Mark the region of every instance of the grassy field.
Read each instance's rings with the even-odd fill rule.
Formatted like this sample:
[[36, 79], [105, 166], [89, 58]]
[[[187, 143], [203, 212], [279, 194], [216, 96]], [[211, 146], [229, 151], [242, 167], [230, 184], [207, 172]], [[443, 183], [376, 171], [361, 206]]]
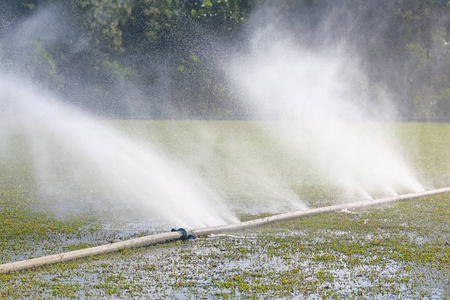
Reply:
[[[226, 235], [215, 235], [188, 242], [178, 242], [137, 249], [128, 249], [118, 253], [69, 262], [16, 273], [0, 274], [0, 298], [46, 299], [51, 298], [144, 298], [280, 298], [391, 299], [450, 299], [450, 194], [436, 196], [367, 209], [326, 214], [272, 225], [258, 229]], [[312, 175], [306, 167], [292, 170], [289, 163], [295, 158], [282, 155], [282, 145], [273, 145], [256, 122], [234, 121], [107, 121], [111, 125], [142, 143], [150, 140], [173, 158], [197, 170], [234, 203], [248, 200], [252, 206], [258, 203], [258, 197], [268, 192], [255, 182], [249, 182], [223, 165], [239, 161], [243, 152], [249, 154], [258, 151], [258, 157], [246, 166], [251, 167], [264, 164], [264, 170], [276, 170], [269, 178], [286, 184], [312, 207], [332, 203], [339, 192]], [[1, 164], [0, 191], [0, 263], [77, 249], [168, 230], [171, 228], [147, 228], [138, 222], [143, 216], [132, 214], [128, 218], [113, 218], [124, 212], [122, 207], [105, 209], [64, 211], [64, 217], [41, 203], [42, 199], [36, 196], [25, 152], [13, 167]], [[450, 187], [450, 124], [416, 123], [386, 124], [398, 134], [403, 152], [412, 163], [427, 188]], [[237, 209], [240, 220], [257, 219], [261, 212]]]

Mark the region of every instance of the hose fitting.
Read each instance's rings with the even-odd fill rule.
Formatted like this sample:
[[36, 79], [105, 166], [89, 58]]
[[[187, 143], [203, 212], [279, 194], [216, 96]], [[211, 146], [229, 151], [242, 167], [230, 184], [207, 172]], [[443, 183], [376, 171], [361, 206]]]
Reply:
[[181, 240], [192, 240], [197, 239], [197, 236], [192, 234], [190, 229], [185, 230], [187, 229], [181, 228], [177, 229], [173, 228], [171, 231], [171, 232], [175, 232], [177, 231], [181, 233]]

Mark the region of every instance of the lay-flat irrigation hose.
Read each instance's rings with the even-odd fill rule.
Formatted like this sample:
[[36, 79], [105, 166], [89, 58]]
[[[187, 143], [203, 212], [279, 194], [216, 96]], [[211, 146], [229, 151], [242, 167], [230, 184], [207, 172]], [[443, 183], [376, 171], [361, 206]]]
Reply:
[[218, 226], [201, 228], [191, 230], [182, 228], [168, 232], [128, 240], [95, 247], [78, 250], [42, 257], [8, 263], [0, 265], [0, 273], [5, 273], [40, 267], [46, 265], [64, 262], [81, 258], [114, 252], [118, 251], [125, 248], [134, 248], [153, 245], [181, 239], [185, 240], [205, 235], [222, 233], [241, 230], [258, 227], [267, 224], [274, 223], [327, 212], [332, 212], [347, 209], [353, 209], [387, 204], [395, 202], [420, 198], [450, 192], [450, 187], [423, 192], [415, 193], [383, 198], [376, 200], [369, 200], [335, 205], [319, 208], [290, 212], [249, 221]]
[[450, 192], [450, 187], [423, 192], [406, 194], [398, 196], [387, 197], [374, 200], [368, 200], [341, 204], [305, 210], [300, 210], [271, 216], [267, 217], [244, 222], [236, 223], [225, 225], [195, 229], [192, 230], [192, 234], [199, 236], [235, 231], [258, 227], [263, 225], [285, 221], [318, 214], [322, 213], [338, 211], [346, 209], [353, 209], [383, 205], [399, 201], [410, 200]]

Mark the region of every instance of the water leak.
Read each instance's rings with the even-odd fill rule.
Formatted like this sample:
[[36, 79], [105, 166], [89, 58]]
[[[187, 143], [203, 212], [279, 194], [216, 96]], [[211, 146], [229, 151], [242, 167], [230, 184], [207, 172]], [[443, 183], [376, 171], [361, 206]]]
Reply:
[[[64, 207], [77, 205], [76, 199], [88, 198], [107, 206], [117, 203], [137, 207], [164, 219], [172, 225], [197, 227], [215, 225], [238, 221], [218, 197], [197, 175], [180, 164], [176, 164], [147, 142], [145, 146], [136, 141], [130, 139], [93, 118], [23, 83], [19, 86], [17, 82], [2, 76], [0, 80], [0, 105], [4, 108], [1, 113], [2, 119], [1, 134], [4, 138], [1, 142], [1, 160], [4, 165], [25, 147], [30, 155], [29, 162], [33, 166], [34, 180], [37, 191], [48, 199], [53, 198], [56, 202], [48, 204], [57, 206], [62, 202]], [[21, 136], [21, 142], [17, 146], [17, 134]]]
[[398, 141], [394, 131], [384, 121], [396, 115], [387, 104], [380, 113], [372, 111], [367, 99], [368, 95], [360, 87], [369, 83], [358, 65], [353, 58], [347, 56], [331, 46], [321, 51], [310, 51], [301, 45], [289, 41], [289, 32], [279, 32], [268, 25], [260, 27], [254, 35], [253, 47], [247, 53], [234, 57], [231, 63], [224, 67], [228, 70], [229, 78], [245, 100], [245, 105], [253, 114], [279, 122], [264, 123], [261, 130], [267, 133], [275, 145], [282, 145], [282, 149], [292, 160], [292, 165], [302, 169], [308, 169], [315, 181], [322, 179], [330, 185], [336, 185], [346, 191], [350, 197], [371, 199], [380, 195], [395, 195], [407, 191], [420, 191], [424, 190]]

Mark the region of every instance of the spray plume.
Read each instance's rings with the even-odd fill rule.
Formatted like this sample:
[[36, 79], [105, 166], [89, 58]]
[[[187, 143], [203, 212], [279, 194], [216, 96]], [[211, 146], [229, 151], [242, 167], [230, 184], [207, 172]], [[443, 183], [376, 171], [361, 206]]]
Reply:
[[[292, 163], [308, 164], [315, 174], [329, 183], [339, 186], [350, 196], [369, 198], [373, 192], [395, 196], [400, 191], [419, 191], [423, 190], [399, 149], [393, 133], [389, 132], [387, 124], [379, 121], [374, 122], [368, 106], [367, 92], [362, 88], [367, 82], [354, 57], [348, 58], [339, 47], [327, 47], [327, 50], [315, 49], [308, 49], [288, 39], [289, 33], [279, 31], [269, 24], [266, 29], [256, 31], [248, 53], [239, 55], [227, 66], [229, 77], [239, 90], [250, 112], [265, 119], [278, 120], [277, 126], [266, 126], [273, 138], [273, 143], [283, 145], [286, 151], [297, 156]], [[384, 117], [391, 116], [392, 112], [384, 108]]]
[[[25, 136], [32, 156], [37, 187], [41, 193], [48, 195], [55, 194], [63, 198], [69, 198], [70, 194], [76, 191], [79, 196], [86, 192], [88, 187], [100, 197], [119, 199], [130, 205], [145, 208], [161, 217], [173, 225], [184, 226], [203, 226], [238, 221], [221, 203], [220, 199], [194, 174], [179, 165], [174, 165], [163, 154], [148, 146], [144, 147], [76, 110], [29, 87], [22, 82], [20, 86], [15, 82], [2, 76], [0, 80], [0, 104], [3, 108], [2, 113], [2, 146], [10, 149], [15, 137], [6, 133], [15, 132]], [[2, 162], [6, 164], [8, 159], [8, 151], [2, 150]]]
[[[280, 205], [289, 209], [305, 208], [296, 191], [292, 190], [284, 175], [276, 176], [278, 161], [267, 161], [255, 147], [233, 137], [222, 144], [222, 156], [215, 152], [217, 132], [206, 127], [200, 128], [195, 135], [200, 136], [194, 158], [186, 164], [174, 164], [162, 153], [149, 146], [145, 147], [109, 129], [86, 115], [20, 83], [2, 77], [0, 81], [0, 103], [4, 108], [2, 118], [5, 125], [1, 131], [3, 146], [14, 137], [8, 137], [11, 127], [20, 128], [27, 135], [35, 169], [37, 185], [48, 194], [62, 193], [87, 194], [91, 188], [105, 198], [117, 198], [143, 206], [180, 226], [208, 226], [237, 220], [218, 198], [195, 174], [196, 164], [208, 167], [206, 174], [216, 187], [228, 198], [232, 197], [231, 190], [240, 185], [241, 195], [252, 206], [264, 211], [280, 210]], [[255, 28], [249, 51], [245, 54], [239, 53], [225, 64], [230, 80], [240, 92], [251, 114], [279, 121], [271, 123], [263, 122], [258, 132], [265, 136], [268, 132], [273, 145], [290, 159], [291, 168], [307, 169], [318, 178], [324, 178], [328, 184], [338, 185], [349, 194], [370, 199], [372, 193], [394, 195], [401, 191], [419, 191], [423, 189], [397, 147], [394, 135], [388, 132], [382, 123], [365, 121], [371, 117], [366, 106], [364, 86], [368, 83], [356, 62], [337, 47], [311, 48], [281, 37], [290, 37], [289, 33], [280, 30], [271, 24], [262, 27], [254, 22], [248, 26]], [[19, 29], [18, 36], [25, 37], [19, 41], [12, 39], [21, 48], [27, 48], [26, 42], [40, 34], [29, 30], [44, 20], [52, 20], [44, 10], [29, 21], [32, 26], [25, 23]], [[210, 164], [212, 154], [226, 161], [228, 166]], [[67, 37], [62, 33], [66, 31], [53, 31], [52, 38], [58, 41]], [[305, 176], [296, 171], [291, 181], [303, 181]], [[214, 173], [226, 173], [230, 180], [222, 182], [224, 178]], [[94, 105], [100, 99], [91, 99], [88, 104]], [[0, 146], [0, 154], [5, 157], [7, 152]], [[81, 50], [74, 46], [73, 52]]]

